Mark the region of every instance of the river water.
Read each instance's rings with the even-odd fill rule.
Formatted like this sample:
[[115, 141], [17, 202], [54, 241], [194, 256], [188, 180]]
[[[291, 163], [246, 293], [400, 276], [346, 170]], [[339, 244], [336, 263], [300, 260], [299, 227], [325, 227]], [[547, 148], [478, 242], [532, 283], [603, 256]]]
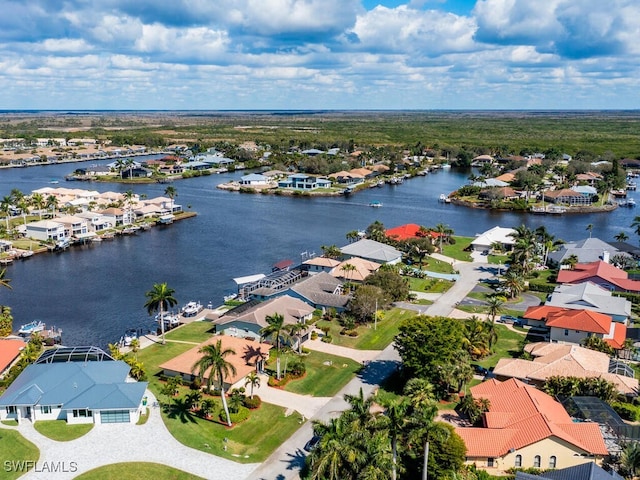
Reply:
[[[12, 306], [15, 328], [37, 318], [63, 329], [63, 340], [66, 345], [105, 345], [119, 339], [127, 328], [150, 329], [154, 326], [144, 307], [146, 293], [154, 283], [167, 281], [180, 305], [192, 300], [219, 305], [224, 295], [235, 291], [233, 277], [269, 272], [273, 264], [284, 259], [300, 260], [302, 252], [320, 252], [320, 245], [345, 245], [347, 231], [363, 229], [377, 219], [388, 228], [407, 223], [434, 226], [439, 223], [447, 224], [459, 235], [473, 236], [495, 226], [513, 227], [524, 223], [532, 228], [543, 225], [559, 239], [576, 240], [587, 237], [586, 225], [593, 224], [593, 236], [607, 241], [624, 229], [634, 243], [638, 240], [630, 226], [636, 210], [620, 208], [610, 213], [559, 216], [555, 217], [476, 210], [437, 202], [440, 193], [449, 193], [465, 183], [469, 172], [457, 172], [453, 168], [406, 181], [401, 185], [370, 189], [351, 196], [307, 198], [233, 193], [216, 189], [216, 185], [240, 177], [243, 173], [239, 172], [175, 181], [173, 185], [177, 191], [175, 202], [197, 213], [196, 217], [135, 235], [70, 249], [66, 252], [37, 255], [28, 260], [9, 265], [7, 274], [13, 288], [0, 290], [0, 303]], [[25, 193], [48, 185], [51, 179], [61, 179], [75, 169], [74, 163], [0, 170], [0, 196], [8, 195], [14, 187]], [[59, 186], [107, 191], [132, 191], [152, 197], [164, 194], [165, 184], [127, 185], [60, 181]], [[370, 201], [381, 201], [383, 208], [369, 208]]]

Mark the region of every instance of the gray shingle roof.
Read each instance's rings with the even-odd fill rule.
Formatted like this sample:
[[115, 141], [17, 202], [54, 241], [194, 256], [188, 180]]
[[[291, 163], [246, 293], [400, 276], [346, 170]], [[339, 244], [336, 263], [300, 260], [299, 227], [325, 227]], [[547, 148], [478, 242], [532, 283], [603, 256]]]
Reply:
[[335, 294], [336, 290], [343, 284], [339, 280], [325, 272], [322, 272], [315, 275], [311, 275], [305, 279], [294, 285], [289, 289], [315, 305], [319, 305], [329, 307], [341, 308], [345, 307], [348, 302], [351, 298], [349, 295]]
[[613, 480], [622, 478], [614, 472], [608, 472], [593, 462], [588, 462], [571, 467], [545, 472], [538, 476], [517, 471], [515, 480], [540, 480], [544, 479], [553, 480]]
[[402, 252], [388, 245], [369, 239], [363, 239], [345, 246], [340, 249], [343, 254], [349, 256], [355, 256], [383, 263], [396, 261], [402, 257]]
[[591, 282], [574, 285], [563, 285], [557, 286], [545, 305], [574, 309], [585, 309], [611, 315], [631, 316], [631, 302], [621, 297], [616, 297], [612, 296], [611, 292]]
[[554, 262], [559, 264], [570, 256], [575, 254], [578, 258], [579, 263], [588, 263], [601, 260], [604, 252], [608, 251], [611, 257], [617, 254], [624, 253], [620, 251], [612, 245], [597, 238], [589, 238], [574, 242], [568, 242], [560, 246], [558, 250], [549, 254], [549, 259]]

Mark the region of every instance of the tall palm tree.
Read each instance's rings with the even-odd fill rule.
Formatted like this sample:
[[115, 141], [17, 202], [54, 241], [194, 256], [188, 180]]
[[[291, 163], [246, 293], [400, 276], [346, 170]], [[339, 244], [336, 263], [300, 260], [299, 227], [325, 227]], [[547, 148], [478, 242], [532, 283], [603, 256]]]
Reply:
[[385, 421], [391, 442], [392, 450], [392, 465], [391, 476], [392, 480], [396, 480], [397, 476], [397, 458], [398, 454], [397, 449], [399, 439], [403, 434], [406, 427], [406, 415], [409, 410], [410, 404], [407, 399], [397, 400], [399, 399], [393, 399], [384, 403], [385, 411]]
[[46, 205], [47, 209], [52, 209], [53, 215], [53, 217], [55, 217], [57, 212], [57, 209], [59, 205], [59, 202], [57, 197], [53, 195], [49, 195], [46, 200]]
[[415, 377], [408, 381], [405, 386], [403, 392], [409, 399], [414, 408], [422, 408], [432, 403], [435, 399], [435, 390], [433, 385], [426, 379]]
[[436, 439], [445, 440], [449, 435], [449, 430], [444, 427], [440, 422], [434, 422], [437, 412], [437, 407], [434, 401], [430, 405], [419, 409], [414, 409], [409, 419], [408, 447], [411, 448], [412, 444], [422, 447], [423, 451], [423, 459], [422, 480], [428, 480], [428, 469], [429, 447], [430, 441]]
[[12, 204], [13, 200], [12, 200], [11, 196], [4, 196], [0, 202], [0, 211], [4, 214], [6, 222], [6, 226], [7, 232], [9, 229], [9, 221], [10, 211]]
[[640, 216], [635, 216], [633, 221], [630, 226], [635, 228], [634, 232], [636, 235], [640, 235]]
[[497, 295], [493, 295], [487, 298], [488, 312], [492, 323], [495, 323], [495, 318], [502, 310], [504, 303], [504, 297]]
[[173, 213], [174, 201], [174, 199], [177, 195], [177, 189], [170, 185], [165, 188], [164, 194], [168, 196], [170, 198], [171, 202], [171, 213]]
[[221, 339], [214, 344], [206, 345], [200, 348], [198, 352], [203, 355], [194, 364], [192, 368], [192, 374], [197, 371], [198, 379], [202, 382], [206, 375], [206, 384], [208, 389], [211, 387], [211, 383], [214, 378], [217, 380], [228, 426], [232, 426], [224, 389], [224, 381], [226, 377], [236, 374], [236, 367], [224, 358], [237, 352], [230, 348], [223, 348]]
[[284, 326], [284, 315], [277, 313], [273, 313], [275, 314], [266, 316], [265, 319], [268, 325], [264, 327], [259, 331], [260, 335], [264, 338], [271, 336], [275, 340], [276, 348], [276, 361], [277, 371], [276, 378], [280, 380], [280, 347], [281, 337]]
[[349, 242], [350, 243], [357, 241], [359, 238], [359, 233], [357, 230], [353, 230], [348, 232], [347, 231], [346, 238]]
[[133, 223], [132, 220], [132, 207], [135, 199], [135, 195], [133, 191], [131, 190], [127, 190], [123, 195], [125, 202], [126, 207], [127, 205], [127, 210], [129, 214], [128, 217], [128, 223]]
[[244, 388], [245, 387], [250, 386], [250, 398], [253, 399], [253, 394], [255, 386], [256, 387], [260, 387], [260, 385], [261, 381], [259, 376], [255, 371], [251, 371], [245, 378]]
[[620, 460], [623, 466], [632, 478], [635, 478], [640, 471], [640, 442], [631, 442], [623, 448], [622, 454]]
[[40, 221], [42, 218], [42, 210], [45, 206], [45, 200], [43, 195], [39, 193], [33, 193], [31, 196], [31, 202], [34, 207], [39, 210]]
[[447, 225], [440, 223], [435, 226], [435, 230], [439, 235], [439, 249], [441, 254], [442, 252], [443, 244], [443, 240], [448, 240], [451, 235], [455, 232]]
[[4, 287], [10, 289], [12, 289], [11, 284], [10, 286], [11, 279], [7, 278], [5, 278], [6, 272], [6, 268], [5, 268], [1, 270], [0, 271], [0, 287]]
[[504, 287], [509, 293], [511, 299], [515, 298], [523, 292], [525, 288], [524, 280], [521, 275], [518, 274], [518, 272], [510, 269], [506, 273], [503, 278], [504, 283]]
[[301, 347], [302, 339], [300, 333], [308, 329], [304, 323], [297, 322], [285, 326], [285, 330], [288, 336], [296, 339], [297, 345], [298, 354], [301, 354]]
[[177, 304], [177, 300], [174, 297], [175, 290], [169, 287], [166, 282], [154, 284], [151, 290], [145, 293], [147, 301], [144, 305], [150, 316], [159, 311], [159, 320], [160, 318], [162, 344], [164, 345], [165, 343], [164, 312]]
[[589, 233], [589, 238], [593, 237], [592, 236], [593, 226], [594, 228], [593, 224], [588, 224], [586, 228], [586, 229]]

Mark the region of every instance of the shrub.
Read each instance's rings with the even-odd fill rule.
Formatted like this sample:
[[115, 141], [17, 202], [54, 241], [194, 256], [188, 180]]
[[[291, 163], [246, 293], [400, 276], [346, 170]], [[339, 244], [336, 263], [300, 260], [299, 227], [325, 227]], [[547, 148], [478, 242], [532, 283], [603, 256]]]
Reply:
[[332, 337], [330, 335], [326, 335], [322, 337], [321, 341], [325, 343], [331, 343], [332, 341]]
[[193, 390], [200, 390], [202, 386], [202, 383], [200, 379], [196, 377], [191, 383], [190, 385], [190, 389]]
[[[231, 422], [234, 424], [239, 423], [245, 420], [249, 417], [249, 410], [245, 407], [240, 407], [236, 413], [230, 413]], [[219, 413], [219, 418], [221, 422], [226, 423], [227, 419], [224, 409], [221, 409]]]
[[253, 398], [247, 397], [245, 398], [244, 402], [244, 406], [248, 408], [249, 409], [256, 409], [260, 407], [262, 402], [261, 398], [257, 395], [254, 395]]
[[[311, 340], [316, 340], [318, 337], [318, 333], [316, 331], [312, 331], [311, 336]], [[303, 350], [304, 352], [304, 349]]]
[[326, 326], [322, 326], [320, 329], [325, 335], [329, 335], [328, 334], [330, 330], [330, 327], [325, 325]]
[[637, 421], [640, 416], [638, 414], [638, 408], [630, 404], [618, 402], [611, 403], [611, 407], [624, 419], [630, 421]]
[[[306, 348], [307, 347], [302, 347], [301, 350], [301, 354], [306, 355], [310, 354], [310, 349]], [[317, 339], [317, 335], [316, 333], [316, 337]]]
[[304, 362], [301, 358], [297, 358], [295, 361], [290, 364], [289, 369], [291, 376], [298, 378], [302, 376], [306, 373], [306, 366]]

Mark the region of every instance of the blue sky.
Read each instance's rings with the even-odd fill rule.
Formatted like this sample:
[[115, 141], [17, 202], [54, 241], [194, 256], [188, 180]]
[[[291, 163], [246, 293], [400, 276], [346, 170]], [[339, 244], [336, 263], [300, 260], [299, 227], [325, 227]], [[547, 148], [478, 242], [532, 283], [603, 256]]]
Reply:
[[640, 18], [640, 4], [635, 0], [379, 0], [9, 0], [0, 0], [0, 109], [635, 109], [640, 108], [640, 32], [636, 19]]

